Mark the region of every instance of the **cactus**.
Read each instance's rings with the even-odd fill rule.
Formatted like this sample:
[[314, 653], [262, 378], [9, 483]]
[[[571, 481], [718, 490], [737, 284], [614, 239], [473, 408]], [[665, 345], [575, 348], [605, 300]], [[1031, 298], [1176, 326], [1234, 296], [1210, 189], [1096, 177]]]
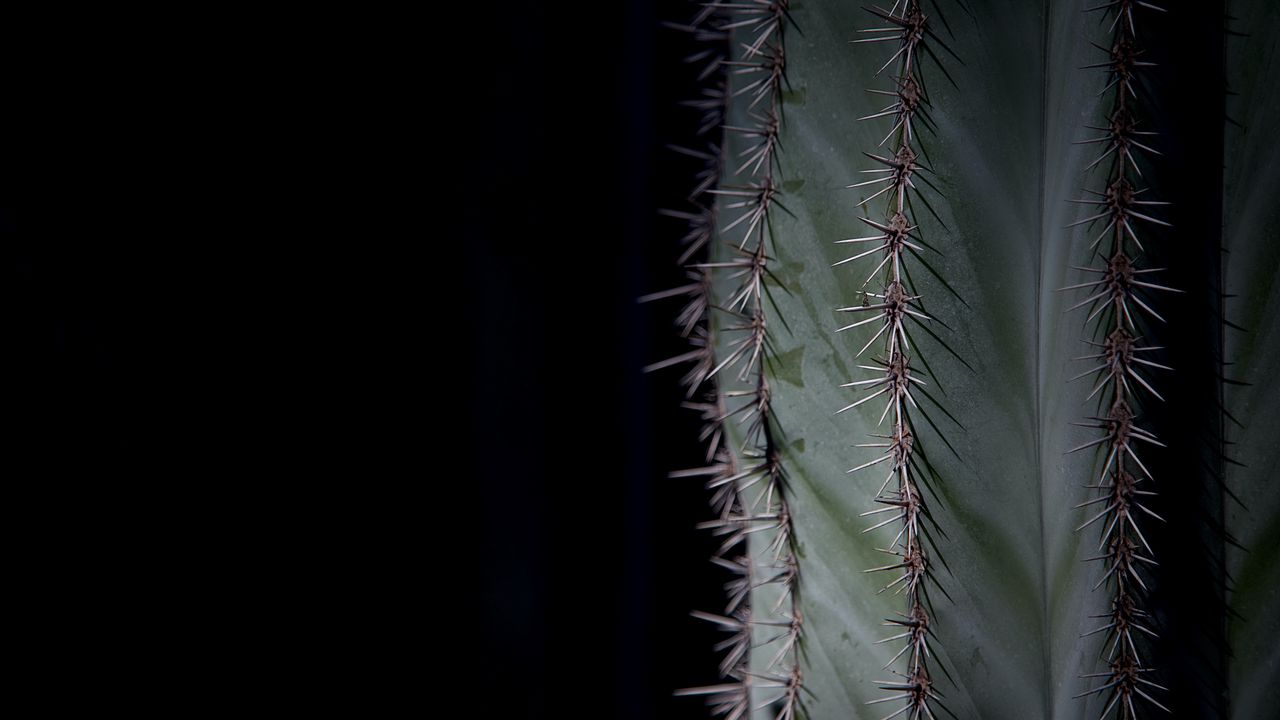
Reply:
[[686, 222], [689, 284], [650, 298], [684, 297], [677, 324], [692, 349], [653, 368], [685, 365], [689, 404], [705, 421], [707, 464], [673, 473], [707, 481], [714, 514], [704, 527], [724, 538], [716, 563], [734, 572], [724, 607], [694, 611], [726, 631], [720, 684], [679, 690], [729, 718], [993, 718], [1280, 717], [1274, 637], [1278, 612], [1280, 506], [1267, 484], [1275, 464], [1275, 313], [1277, 152], [1269, 138], [1280, 112], [1280, 95], [1268, 82], [1280, 12], [1264, 0], [1212, 3], [904, 0], [864, 9], [849, 3], [727, 0], [701, 5], [679, 29], [694, 33], [707, 49], [690, 60], [707, 89], [689, 103], [701, 112], [705, 146], [681, 150], [706, 162], [685, 208], [668, 213]]

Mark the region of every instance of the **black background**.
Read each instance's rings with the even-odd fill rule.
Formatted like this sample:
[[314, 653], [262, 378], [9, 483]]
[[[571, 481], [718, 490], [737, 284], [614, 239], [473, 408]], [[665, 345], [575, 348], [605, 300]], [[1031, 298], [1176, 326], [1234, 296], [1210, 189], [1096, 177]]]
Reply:
[[471, 177], [482, 203], [468, 204], [466, 267], [476, 272], [465, 306], [474, 310], [470, 456], [480, 464], [479, 491], [487, 498], [481, 531], [483, 610], [493, 621], [483, 624], [482, 664], [493, 669], [492, 686], [522, 688], [523, 715], [644, 718], [706, 717], [700, 699], [671, 697], [672, 689], [715, 682], [714, 630], [688, 616], [691, 609], [720, 609], [723, 577], [708, 561], [716, 545], [693, 525], [708, 517], [707, 497], [698, 480], [669, 480], [665, 473], [703, 463], [696, 414], [680, 409], [679, 368], [646, 377], [643, 365], [685, 351], [670, 325], [680, 301], [640, 305], [637, 296], [682, 283], [676, 264], [681, 223], [657, 216], [657, 208], [682, 208], [697, 166], [663, 147], [670, 143], [693, 145], [699, 115], [677, 103], [696, 96], [695, 68], [680, 62], [694, 47], [687, 36], [660, 26], [663, 20], [687, 21], [691, 7], [681, 2], [599, 3], [585, 20], [576, 9], [550, 4], [527, 6], [504, 18], [491, 60], [493, 83], [481, 104], [494, 110], [479, 130], [488, 141]]
[[672, 697], [675, 688], [716, 682], [715, 632], [688, 612], [722, 605], [711, 538], [693, 527], [710, 513], [701, 484], [665, 475], [702, 462], [696, 415], [679, 408], [678, 370], [646, 377], [641, 367], [684, 350], [671, 325], [674, 304], [638, 305], [637, 296], [678, 284], [679, 224], [656, 213], [681, 204], [697, 168], [664, 146], [691, 142], [699, 118], [676, 104], [696, 93], [687, 38], [660, 25], [690, 16], [683, 1], [577, 4], [538, 2], [429, 8], [417, 17], [318, 9], [245, 7], [27, 12], [7, 9], [3, 24], [8, 75], [0, 230], [5, 254], [6, 401], [14, 598], [20, 602], [24, 670], [53, 703], [129, 708], [144, 714], [260, 708], [438, 706], [446, 695], [479, 717], [705, 718], [701, 700]]

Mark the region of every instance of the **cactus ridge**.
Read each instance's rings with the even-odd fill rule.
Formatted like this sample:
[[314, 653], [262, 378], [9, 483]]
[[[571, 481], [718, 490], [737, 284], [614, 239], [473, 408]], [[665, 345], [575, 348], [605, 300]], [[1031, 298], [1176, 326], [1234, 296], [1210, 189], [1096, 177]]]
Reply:
[[[919, 129], [931, 130], [930, 105], [921, 60], [928, 57], [946, 73], [932, 45], [954, 54], [931, 28], [930, 17], [917, 0], [900, 0], [888, 9], [869, 8], [880, 26], [858, 31], [862, 36], [853, 43], [890, 43], [897, 48], [875, 74], [879, 76], [893, 66], [892, 90], [871, 89], [867, 92], [890, 99], [887, 106], [858, 119], [868, 122], [888, 117], [893, 123], [876, 151], [862, 153], [877, 165], [860, 173], [873, 177], [846, 186], [871, 193], [856, 204], [865, 214], [859, 218], [874, 234], [835, 241], [855, 246], [853, 254], [833, 264], [839, 266], [870, 257], [874, 268], [861, 279], [860, 303], [836, 309], [859, 319], [835, 329], [841, 333], [867, 324], [878, 328], [855, 355], [861, 358], [880, 340], [884, 353], [857, 367], [874, 373], [874, 377], [841, 385], [867, 394], [837, 410], [838, 415], [879, 398], [885, 402], [876, 424], [890, 423], [888, 434], [873, 434], [874, 441], [857, 446], [880, 449], [880, 455], [849, 470], [848, 474], [865, 470], [888, 471], [875, 496], [876, 508], [860, 514], [874, 519], [864, 534], [895, 523], [899, 528], [891, 543], [879, 550], [894, 559], [865, 573], [889, 573], [892, 578], [879, 592], [892, 590], [905, 596], [905, 611], [883, 623], [896, 633], [877, 642], [903, 644], [884, 666], [887, 671], [905, 657], [905, 667], [892, 671], [896, 678], [876, 682], [879, 688], [890, 693], [867, 704], [897, 703], [902, 705], [885, 718], [935, 719], [935, 708], [951, 713], [942, 702], [933, 673], [936, 658], [930, 648], [934, 612], [928, 589], [930, 583], [945, 594], [934, 573], [931, 527], [941, 532], [925, 498], [928, 480], [922, 470], [930, 467], [922, 452], [914, 425], [916, 413], [932, 424], [915, 396], [934, 402], [911, 359], [913, 344], [909, 327], [919, 326], [936, 338], [926, 324], [934, 320], [923, 307], [907, 272], [906, 254], [916, 257], [927, 247], [916, 219], [915, 200], [932, 212], [916, 181], [936, 192]], [[882, 197], [886, 206], [883, 216], [873, 216], [869, 207]]]
[[1104, 61], [1085, 67], [1103, 71], [1109, 79], [1102, 92], [1112, 95], [1106, 124], [1086, 127], [1102, 134], [1076, 142], [1083, 145], [1101, 145], [1102, 151], [1086, 170], [1108, 163], [1106, 186], [1072, 202], [1091, 207], [1089, 215], [1067, 227], [1105, 225], [1089, 244], [1090, 256], [1102, 261], [1095, 266], [1073, 268], [1088, 275], [1085, 281], [1062, 289], [1089, 294], [1069, 309], [1087, 310], [1086, 325], [1097, 320], [1095, 341], [1085, 341], [1097, 352], [1077, 358], [1096, 365], [1071, 379], [1097, 378], [1087, 399], [1098, 398], [1102, 411], [1078, 426], [1102, 431], [1101, 437], [1067, 451], [1072, 453], [1094, 448], [1104, 457], [1101, 470], [1088, 485], [1098, 496], [1074, 506], [1088, 517], [1075, 531], [1080, 532], [1096, 524], [1102, 530], [1096, 554], [1086, 562], [1102, 562], [1106, 571], [1093, 590], [1107, 586], [1112, 594], [1109, 612], [1097, 617], [1104, 623], [1081, 637], [1103, 634], [1102, 658], [1107, 669], [1082, 676], [1092, 687], [1074, 697], [1105, 696], [1104, 717], [1134, 720], [1143, 704], [1169, 712], [1154, 696], [1167, 689], [1149, 679], [1152, 672], [1139, 651], [1141, 636], [1158, 637], [1146, 607], [1149, 589], [1139, 568], [1157, 563], [1140, 526], [1149, 519], [1164, 520], [1144, 504], [1154, 479], [1140, 457], [1143, 446], [1165, 447], [1154, 435], [1139, 424], [1142, 394], [1165, 400], [1146, 377], [1154, 370], [1172, 370], [1143, 356], [1161, 348], [1145, 344], [1142, 329], [1167, 322], [1152, 306], [1154, 292], [1181, 292], [1153, 281], [1151, 275], [1161, 268], [1141, 268], [1137, 261], [1145, 252], [1137, 230], [1150, 225], [1169, 227], [1168, 223], [1153, 216], [1151, 208], [1169, 205], [1147, 196], [1137, 158], [1141, 154], [1160, 155], [1150, 144], [1156, 133], [1144, 130], [1138, 117], [1136, 75], [1152, 63], [1144, 61], [1135, 18], [1137, 11], [1165, 11], [1153, 4], [1132, 0], [1117, 0], [1088, 10], [1111, 15], [1111, 47], [1094, 46], [1108, 55]]
[[[704, 63], [700, 78], [716, 80], [700, 97], [685, 104], [702, 111], [701, 132], [723, 135], [704, 150], [676, 149], [705, 162], [690, 199], [696, 210], [664, 212], [690, 223], [681, 260], [686, 266], [690, 284], [644, 298], [685, 296], [686, 304], [676, 321], [692, 350], [649, 367], [653, 369], [693, 362], [683, 381], [690, 400], [701, 392], [704, 399], [685, 403], [703, 415], [708, 466], [674, 473], [674, 477], [707, 477], [716, 518], [699, 526], [725, 538], [712, 562], [734, 574], [726, 589], [728, 597], [723, 614], [693, 613], [731, 634], [715, 649], [725, 653], [720, 666], [723, 684], [679, 690], [678, 695], [706, 696], [713, 713], [737, 720], [757, 708], [774, 706], [777, 720], [792, 720], [802, 709], [800, 660], [803, 626], [798, 599], [798, 572], [780, 433], [773, 413], [769, 371], [772, 350], [769, 338], [769, 245], [774, 241], [770, 217], [780, 195], [777, 158], [782, 121], [781, 100], [785, 77], [784, 31], [789, 22], [787, 0], [703, 3], [691, 23], [677, 27], [714, 46], [687, 58], [690, 63]], [[753, 608], [750, 591], [764, 585], [778, 585], [781, 591], [775, 607]], [[746, 120], [734, 125], [727, 121], [727, 102], [740, 98], [747, 99]], [[744, 428], [742, 449], [736, 453], [726, 446], [727, 423], [731, 420]], [[752, 650], [762, 645], [777, 646], [766, 666], [752, 668]], [[717, 304], [712, 293], [714, 274], [732, 282], [728, 298]], [[764, 531], [772, 534], [762, 553], [753, 558], [746, 539]], [[704, 257], [716, 238], [726, 243], [729, 259], [713, 261]], [[723, 357], [716, 357], [715, 332], [731, 337]], [[731, 135], [741, 148], [731, 160], [724, 149]], [[726, 171], [742, 179], [738, 185], [719, 185]], [[722, 228], [716, 228], [721, 212], [734, 215]], [[756, 630], [772, 628], [772, 636], [760, 641]], [[735, 52], [719, 51], [731, 41], [737, 41]]]

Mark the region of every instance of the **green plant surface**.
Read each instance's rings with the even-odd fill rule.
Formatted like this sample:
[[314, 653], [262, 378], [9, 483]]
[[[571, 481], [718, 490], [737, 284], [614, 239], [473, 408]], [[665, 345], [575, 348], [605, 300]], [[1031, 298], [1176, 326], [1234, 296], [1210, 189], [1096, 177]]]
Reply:
[[[940, 530], [933, 533], [942, 592], [932, 589], [936, 639], [931, 645], [945, 672], [935, 673], [945, 706], [961, 718], [1098, 718], [1107, 698], [1075, 698], [1091, 686], [1079, 676], [1099, 671], [1096, 645], [1080, 639], [1106, 610], [1108, 593], [1092, 590], [1105, 569], [1084, 559], [1096, 553], [1096, 536], [1073, 531], [1092, 513], [1074, 507], [1091, 496], [1082, 487], [1100, 468], [1098, 457], [1066, 451], [1096, 438], [1095, 432], [1071, 425], [1090, 413], [1088, 382], [1068, 382], [1085, 368], [1072, 360], [1092, 335], [1068, 308], [1081, 298], [1057, 290], [1081, 280], [1069, 266], [1083, 264], [1096, 231], [1066, 227], [1083, 216], [1067, 199], [1100, 184], [1103, 168], [1087, 171], [1097, 149], [1073, 143], [1102, 121], [1103, 74], [1079, 71], [1100, 58], [1086, 39], [1105, 41], [1105, 27], [1079, 3], [970, 0], [966, 5], [941, 3], [950, 32], [931, 8], [933, 29], [961, 60], [932, 45], [953, 85], [931, 56], [924, 61], [935, 131], [922, 133], [933, 189], [920, 188], [930, 207], [915, 212], [927, 249], [907, 270], [934, 323], [909, 328], [928, 383], [919, 441], [936, 478], [926, 488]], [[875, 261], [834, 265], [853, 253], [835, 241], [867, 234], [855, 205], [871, 193], [845, 187], [861, 180], [891, 122], [857, 120], [884, 107], [867, 89], [892, 87], [877, 71], [893, 50], [886, 45], [849, 43], [877, 21], [857, 3], [793, 3], [790, 13], [799, 31], [786, 35], [787, 76], [778, 170], [781, 210], [771, 213], [770, 275], [773, 411], [781, 431], [800, 577], [805, 708], [812, 719], [884, 717], [898, 706], [866, 704], [885, 696], [874, 682], [892, 677], [883, 667], [896, 650], [875, 643], [896, 631], [881, 624], [903, 608], [883, 576], [862, 571], [883, 564], [897, 529], [886, 527], [863, 535], [880, 479], [846, 471], [874, 458], [877, 451], [853, 447], [880, 431], [881, 402], [835, 413], [860, 396], [840, 385], [865, 378], [855, 354], [874, 336], [875, 326], [833, 332], [850, 321], [834, 309], [852, 305]], [[1275, 188], [1276, 157], [1264, 132], [1237, 139], [1229, 164], [1227, 245], [1248, 247], [1229, 262], [1228, 288], [1249, 288], [1238, 322], [1253, 328], [1267, 327], [1274, 310], [1275, 243], [1256, 235], [1274, 231], [1276, 206], [1267, 194], [1240, 188]], [[1278, 581], [1271, 555], [1280, 536], [1280, 501], [1267, 490], [1275, 457], [1232, 473], [1251, 512], [1233, 514], [1233, 532], [1268, 555], [1235, 555], [1238, 609], [1276, 627]], [[1254, 388], [1228, 396], [1253, 446], [1273, 444], [1278, 429], [1255, 408], [1276, 406], [1266, 334], [1229, 341]], [[1256, 635], [1242, 644], [1231, 677], [1239, 683], [1237, 717], [1265, 717], [1263, 696], [1274, 704], [1275, 645]], [[1241, 60], [1256, 69], [1240, 90], [1261, 92], [1275, 43], [1262, 59]], [[765, 588], [752, 603], [757, 608], [776, 605], [776, 588]], [[753, 554], [760, 556], [773, 538], [766, 531], [752, 536]], [[730, 108], [729, 125], [747, 122], [745, 102]], [[722, 300], [737, 285], [718, 275], [714, 294]], [[755, 652], [762, 666], [775, 651], [765, 642]], [[740, 425], [729, 423], [734, 448], [744, 441]], [[744, 149], [743, 139], [729, 137], [729, 157]], [[744, 184], [729, 168], [722, 186]], [[726, 392], [744, 387], [721, 374]], [[722, 203], [722, 223], [738, 216]], [[728, 353], [728, 334], [721, 332], [719, 352]], [[723, 241], [714, 260], [729, 258]], [[777, 634], [757, 628], [761, 642]]]
[[[929, 199], [947, 229], [925, 212], [917, 212], [924, 239], [941, 252], [923, 259], [942, 273], [962, 302], [919, 264], [911, 273], [928, 310], [949, 328], [932, 328], [973, 370], [920, 330], [911, 332], [933, 374], [930, 392], [963, 426], [962, 430], [938, 408], [925, 407], [956, 453], [923, 428], [923, 450], [941, 478], [934, 510], [946, 534], [940, 554], [948, 567], [938, 574], [954, 604], [938, 598], [935, 648], [958, 687], [944, 690], [947, 706], [963, 717], [1037, 717], [1052, 706], [1053, 644], [1072, 649], [1085, 601], [1073, 534], [1045, 531], [1043, 508], [1067, 508], [1079, 501], [1064, 470], [1082, 461], [1061, 457], [1065, 447], [1041, 448], [1041, 425], [1070, 418], [1065, 362], [1052, 363], [1042, 378], [1038, 355], [1065, 358], [1073, 337], [1040, 338], [1041, 319], [1061, 311], [1063, 296], [1042, 291], [1041, 257], [1071, 255], [1066, 203], [1043, 203], [1044, 185], [1079, 182], [1085, 155], [1069, 144], [1085, 114], [1049, 117], [1044, 103], [1088, 108], [1097, 79], [1069, 72], [1050, 93], [1045, 89], [1044, 11], [1029, 2], [984, 15], [981, 25], [954, 9], [947, 18], [957, 36], [945, 38], [966, 64], [941, 55], [959, 88], [926, 63], [938, 132], [923, 140], [943, 194]], [[870, 164], [857, 150], [876, 148], [887, 128], [856, 119], [873, 111], [874, 99], [865, 92], [887, 54], [877, 46], [848, 44], [872, 18], [856, 5], [813, 3], [792, 10], [800, 29], [788, 44], [789, 82], [804, 104], [786, 103], [781, 176], [789, 181], [782, 202], [791, 213], [775, 217], [775, 274], [786, 291], [772, 293], [790, 329], [773, 333], [779, 354], [803, 347], [802, 386], [787, 387], [774, 396], [778, 421], [790, 436], [805, 439], [805, 451], [790, 458], [792, 499], [802, 563], [802, 595], [808, 628], [806, 686], [816, 700], [809, 705], [813, 718], [863, 716], [866, 703], [883, 695], [874, 685], [890, 655], [873, 643], [889, 634], [879, 622], [901, 608], [892, 593], [876, 594], [886, 581], [859, 571], [884, 563], [876, 549], [893, 539], [889, 528], [860, 536], [877, 482], [845, 472], [873, 456], [852, 446], [876, 431], [880, 407], [872, 404], [835, 416], [853, 397], [838, 386], [858, 378], [854, 355], [875, 331], [832, 332], [842, 323], [833, 308], [849, 305], [864, 273], [830, 266], [848, 255], [834, 240], [862, 235], [854, 205], [863, 198], [848, 188]], [[1079, 36], [1084, 19], [1076, 8], [1063, 8], [1057, 28]], [[1055, 65], [1074, 66], [1071, 42], [1063, 43]], [[1057, 511], [1047, 521], [1060, 531], [1071, 519]], [[1052, 610], [1067, 627], [1056, 633], [1047, 613]], [[1044, 142], [1046, 124], [1061, 141]], [[1050, 584], [1057, 607], [1048, 607]]]
[[1240, 502], [1227, 504], [1227, 529], [1242, 547], [1227, 546], [1227, 564], [1233, 587], [1227, 637], [1234, 655], [1229, 664], [1230, 717], [1242, 720], [1276, 716], [1280, 711], [1280, 648], [1274, 640], [1280, 636], [1280, 480], [1277, 476], [1277, 459], [1280, 455], [1280, 388], [1275, 381], [1280, 371], [1280, 325], [1275, 321], [1280, 308], [1280, 206], [1274, 193], [1280, 178], [1280, 150], [1275, 141], [1280, 95], [1274, 89], [1280, 58], [1275, 37], [1262, 32], [1280, 23], [1280, 6], [1265, 0], [1230, 2], [1231, 28], [1245, 35], [1230, 37], [1227, 47], [1228, 87], [1237, 94], [1227, 100], [1227, 113], [1240, 125], [1229, 129], [1226, 138], [1224, 216], [1225, 276], [1227, 318], [1244, 330], [1226, 329], [1227, 377], [1234, 381], [1225, 388], [1226, 409], [1240, 424], [1228, 424], [1227, 437], [1234, 442], [1231, 453], [1240, 464], [1227, 466], [1227, 484]]

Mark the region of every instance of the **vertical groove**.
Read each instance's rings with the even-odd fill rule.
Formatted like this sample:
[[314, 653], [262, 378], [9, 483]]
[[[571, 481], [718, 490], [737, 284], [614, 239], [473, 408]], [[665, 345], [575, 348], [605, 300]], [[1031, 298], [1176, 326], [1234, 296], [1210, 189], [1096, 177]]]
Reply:
[[[1042, 358], [1041, 316], [1044, 267], [1045, 226], [1046, 218], [1047, 149], [1050, 21], [1052, 14], [1052, 0], [1045, 0], [1043, 7], [1042, 37], [1041, 48], [1042, 53], [1040, 119], [1040, 176], [1038, 202], [1040, 221], [1040, 234], [1037, 250], [1037, 266], [1035, 292], [1035, 384], [1034, 394], [1036, 466], [1039, 478], [1045, 477], [1043, 458], [1043, 415], [1041, 405], [1043, 383]], [[1053, 700], [1052, 633], [1049, 593], [1049, 558], [1046, 531], [1046, 511], [1042, 479], [1038, 486], [1040, 516], [1041, 576], [1042, 605], [1041, 610], [1041, 622], [1042, 670], [1045, 686], [1043, 715], [1046, 719], [1052, 717]]]

